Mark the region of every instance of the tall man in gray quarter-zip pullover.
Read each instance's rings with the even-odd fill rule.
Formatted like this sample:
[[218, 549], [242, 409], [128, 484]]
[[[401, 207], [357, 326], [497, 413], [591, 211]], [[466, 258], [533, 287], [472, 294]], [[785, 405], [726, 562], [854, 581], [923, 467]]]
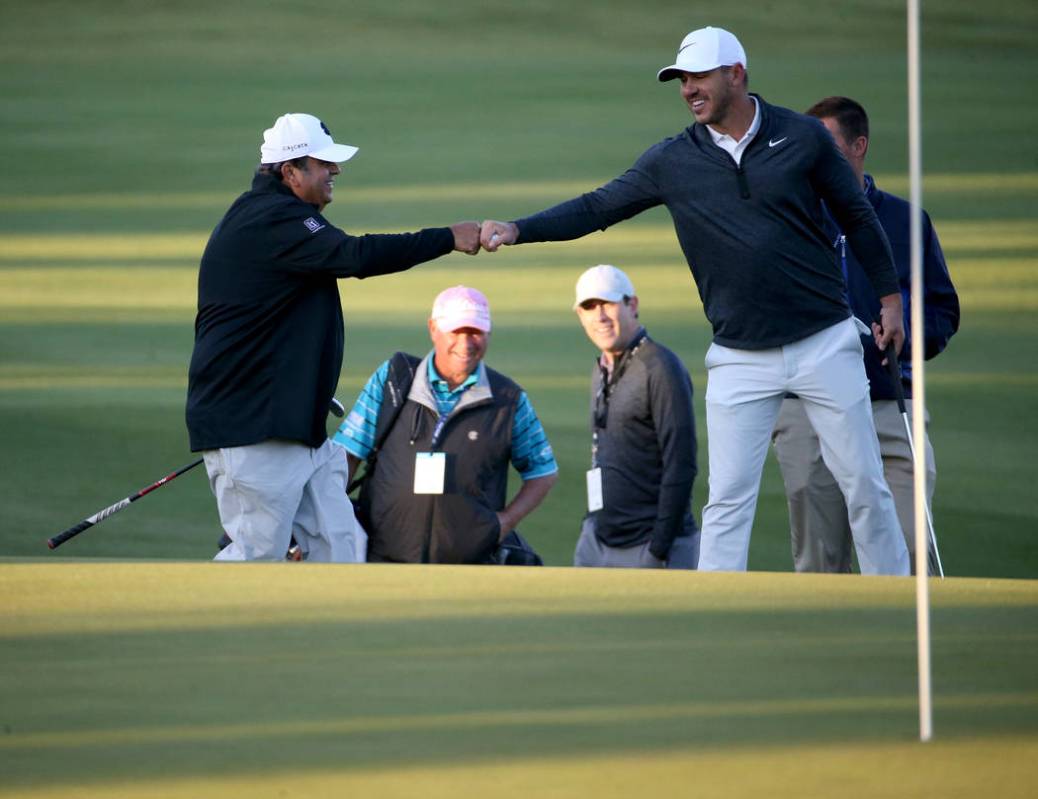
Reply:
[[480, 241], [489, 252], [504, 244], [573, 239], [604, 228], [663, 203], [668, 209], [714, 333], [706, 358], [708, 377], [706, 400], [709, 449], [709, 499], [703, 513], [700, 570], [745, 570], [762, 466], [785, 392], [799, 395], [821, 442], [823, 457], [844, 493], [861, 570], [867, 574], [909, 574], [908, 556], [890, 492], [884, 480], [857, 328], [844, 295], [844, 280], [825, 232], [822, 200], [844, 232], [881, 302], [880, 322], [871, 329], [881, 351], [892, 341], [899, 351], [903, 340], [902, 302], [889, 244], [851, 169], [820, 121], [768, 103], [747, 91], [746, 53], [734, 35], [722, 29], [709, 27], [691, 32], [682, 43], [675, 63], [658, 72], [660, 82], [680, 78], [681, 95], [696, 121], [681, 133], [649, 148], [628, 171], [599, 189], [515, 222], [484, 221]]

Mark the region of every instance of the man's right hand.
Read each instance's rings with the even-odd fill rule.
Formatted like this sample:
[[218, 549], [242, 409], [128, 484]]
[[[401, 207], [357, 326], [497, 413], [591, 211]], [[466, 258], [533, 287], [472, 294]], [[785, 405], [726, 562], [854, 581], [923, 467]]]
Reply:
[[478, 222], [472, 221], [460, 222], [450, 226], [450, 229], [454, 237], [454, 250], [466, 253], [470, 255], [474, 255], [478, 253], [480, 248], [480, 226]]
[[516, 243], [519, 234], [518, 227], [513, 223], [487, 220], [482, 223], [480, 238], [482, 248], [489, 252], [494, 252], [502, 245], [512, 245]]

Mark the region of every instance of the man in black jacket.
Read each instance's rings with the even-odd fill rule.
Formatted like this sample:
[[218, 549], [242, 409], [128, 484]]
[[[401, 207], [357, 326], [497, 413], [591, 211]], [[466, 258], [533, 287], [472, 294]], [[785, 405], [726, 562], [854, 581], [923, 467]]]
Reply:
[[593, 369], [591, 395], [592, 462], [587, 477], [588, 508], [574, 555], [574, 566], [669, 568], [695, 569], [698, 558], [699, 535], [691, 510], [691, 493], [696, 471], [696, 441], [691, 378], [678, 356], [649, 337], [638, 316], [639, 302], [633, 285], [625, 273], [611, 265], [600, 265], [585, 271], [577, 282], [574, 308], [589, 339], [601, 351]]
[[320, 213], [331, 200], [338, 164], [355, 156], [357, 148], [336, 143], [318, 118], [299, 113], [283, 115], [264, 134], [260, 165], [250, 190], [237, 198], [213, 232], [201, 259], [194, 349], [190, 365], [186, 417], [192, 451], [203, 451], [223, 527], [232, 542], [217, 555], [220, 560], [283, 559], [292, 535], [310, 560], [343, 562], [364, 561], [366, 539], [344, 494], [346, 464], [326, 436], [325, 419], [338, 379], [343, 357], [343, 318], [336, 279], [394, 273], [456, 250], [478, 252], [478, 225], [473, 221], [406, 234], [352, 236], [330, 224]]
[[658, 71], [660, 82], [679, 78], [681, 95], [696, 122], [680, 134], [650, 147], [627, 172], [596, 190], [515, 222], [484, 221], [480, 241], [491, 252], [503, 244], [573, 239], [610, 226], [656, 205], [666, 204], [713, 330], [713, 342], [707, 354], [708, 382], [706, 399], [709, 446], [709, 500], [703, 512], [700, 570], [745, 570], [762, 468], [783, 395], [797, 392], [821, 440], [823, 452], [846, 497], [857, 552], [863, 573], [909, 574], [908, 557], [890, 492], [883, 478], [857, 329], [844, 295], [844, 282], [824, 229], [823, 200], [844, 231], [881, 303], [881, 322], [872, 329], [881, 351], [891, 341], [899, 350], [903, 337], [902, 303], [889, 245], [849, 166], [819, 121], [770, 104], [747, 90], [746, 54], [735, 36], [724, 29], [708, 27], [691, 32], [682, 42], [675, 63]]

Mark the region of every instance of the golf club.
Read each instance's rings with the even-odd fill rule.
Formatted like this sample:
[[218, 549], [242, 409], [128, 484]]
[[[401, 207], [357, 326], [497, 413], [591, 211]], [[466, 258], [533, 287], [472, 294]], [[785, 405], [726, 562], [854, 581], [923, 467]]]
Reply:
[[[891, 340], [884, 352], [887, 369], [894, 385], [896, 399], [905, 430], [913, 463], [916, 459], [911, 426], [908, 416], [900, 368], [895, 347]], [[936, 540], [930, 508], [928, 504], [924, 503], [926, 518], [929, 544], [928, 551], [929, 572], [944, 579], [944, 572]]]
[[[48, 547], [53, 550], [68, 540], [123, 509], [132, 503], [187, 471], [202, 463], [204, 459], [200, 458], [162, 478], [149, 486], [107, 507], [76, 525], [47, 540]], [[334, 396], [330, 401], [329, 412], [341, 419], [346, 414], [343, 404]]]
[[180, 475], [202, 463], [204, 459], [200, 458], [181, 468], [133, 494], [107, 507], [76, 525], [47, 540], [47, 544], [50, 549], [55, 549], [63, 543], [118, 512], [137, 500], [174, 479]]

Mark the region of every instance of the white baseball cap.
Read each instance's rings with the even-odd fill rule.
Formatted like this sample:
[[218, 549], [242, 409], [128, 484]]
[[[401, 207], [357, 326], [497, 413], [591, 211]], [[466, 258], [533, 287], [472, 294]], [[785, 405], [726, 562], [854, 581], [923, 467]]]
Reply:
[[621, 302], [623, 298], [636, 296], [633, 284], [625, 273], [612, 265], [597, 265], [585, 271], [578, 280], [576, 286], [576, 296], [573, 308], [575, 311], [583, 302], [593, 299], [603, 300], [609, 302]]
[[272, 128], [265, 130], [263, 143], [261, 147], [261, 163], [267, 164], [278, 163], [305, 156], [309, 156], [322, 161], [341, 163], [351, 159], [358, 151], [358, 147], [335, 143], [328, 129], [321, 120], [311, 115], [302, 113], [290, 113], [279, 117]]
[[706, 27], [691, 32], [683, 39], [679, 48], [675, 63], [660, 70], [657, 76], [659, 81], [664, 82], [679, 77], [680, 72], [701, 73], [708, 72], [723, 66], [730, 66], [738, 63], [747, 66], [746, 54], [738, 39], [730, 32], [721, 28]]
[[461, 328], [470, 327], [489, 333], [491, 329], [491, 319], [488, 301], [483, 293], [473, 288], [459, 285], [444, 290], [435, 298], [431, 316], [440, 330], [449, 333]]

